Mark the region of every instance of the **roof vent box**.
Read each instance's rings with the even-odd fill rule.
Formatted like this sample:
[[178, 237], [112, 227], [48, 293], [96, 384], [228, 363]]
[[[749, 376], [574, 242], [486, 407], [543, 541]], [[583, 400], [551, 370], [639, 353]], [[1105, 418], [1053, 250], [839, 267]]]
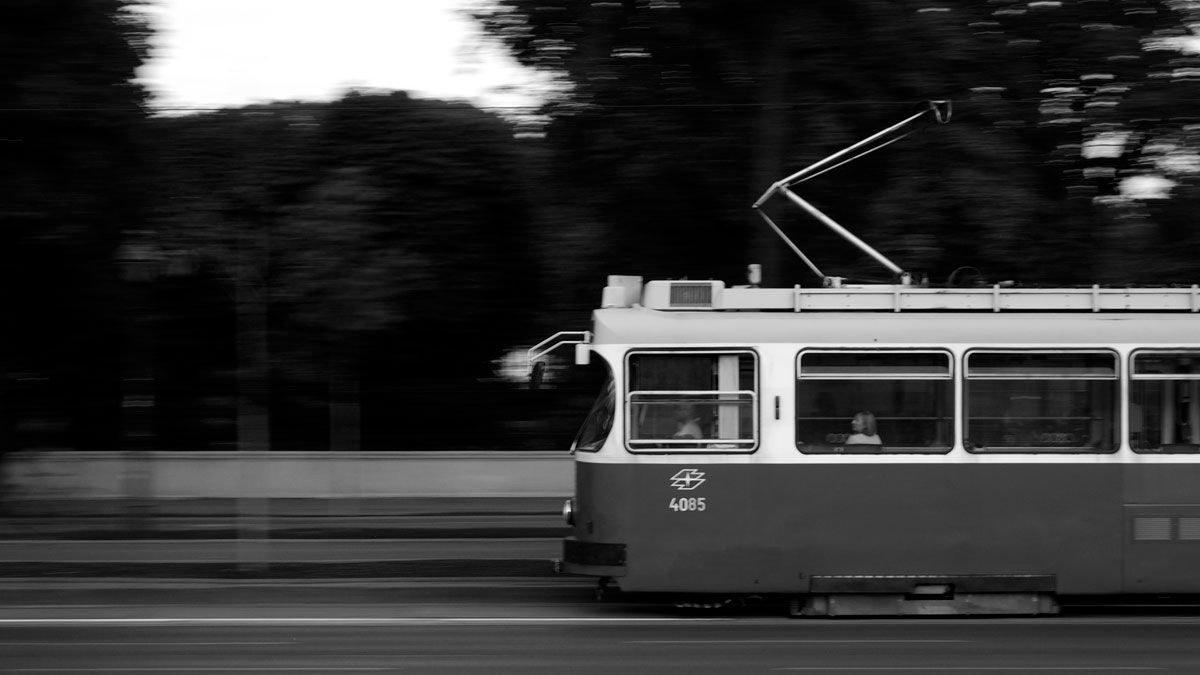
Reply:
[[643, 296], [643, 305], [649, 309], [670, 310], [698, 310], [715, 309], [720, 307], [725, 286], [723, 281], [713, 280], [696, 281], [682, 280], [671, 280], [669, 281], [650, 281], [645, 286]]
[[642, 290], [642, 276], [609, 275], [602, 295], [601, 308], [630, 307], [639, 302]]

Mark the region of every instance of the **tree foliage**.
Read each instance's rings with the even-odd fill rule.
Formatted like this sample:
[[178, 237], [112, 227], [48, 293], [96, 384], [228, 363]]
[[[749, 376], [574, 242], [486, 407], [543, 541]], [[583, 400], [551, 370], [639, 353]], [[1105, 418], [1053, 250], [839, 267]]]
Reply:
[[133, 78], [145, 55], [146, 27], [138, 21], [125, 0], [14, 0], [5, 5], [7, 19], [0, 26], [0, 210], [0, 260], [7, 303], [4, 391], [11, 404], [25, 411], [27, 423], [15, 431], [21, 444], [110, 449], [118, 444], [122, 321], [126, 315], [114, 256], [125, 228], [136, 228], [144, 216], [139, 199], [143, 149], [139, 141], [145, 93]]
[[[512, 325], [520, 322], [532, 274], [526, 252], [528, 210], [524, 182], [509, 122], [465, 104], [413, 99], [400, 92], [386, 94], [351, 94], [331, 104], [321, 124], [323, 141], [317, 163], [320, 176], [351, 170], [376, 193], [369, 214], [377, 234], [371, 241], [382, 250], [402, 251], [409, 261], [394, 266], [407, 276], [394, 279], [387, 287], [404, 296], [403, 310], [406, 321], [421, 328], [411, 347], [424, 355], [411, 360], [417, 369], [476, 368], [512, 338]], [[432, 354], [448, 357], [435, 366]], [[478, 330], [487, 326], [486, 338], [481, 340]]]
[[[636, 0], [584, 3], [544, 0], [502, 0], [477, 18], [520, 62], [554, 75], [561, 93], [547, 101], [547, 142], [563, 192], [590, 205], [602, 238], [638, 248], [633, 257], [609, 255], [642, 274], [717, 274], [729, 278], [729, 264], [755, 260], [783, 267], [775, 282], [800, 281], [803, 269], [771, 252], [782, 249], [746, 208], [771, 182], [906, 116], [916, 100], [949, 98], [955, 102], [955, 121], [802, 186], [806, 197], [909, 269], [926, 270], [939, 280], [963, 264], [992, 270], [995, 276], [1039, 284], [1127, 280], [1094, 251], [1136, 217], [1156, 221], [1140, 228], [1170, 250], [1169, 227], [1119, 195], [1123, 179], [1149, 169], [1147, 154], [1166, 137], [1178, 149], [1195, 77], [1185, 74], [1191, 60], [1176, 45], [1197, 11], [1193, 2], [1145, 0], [1019, 2], [899, 1], [722, 3], [711, 0]], [[805, 219], [788, 219], [788, 229], [828, 274], [864, 277], [879, 268]], [[1114, 167], [1082, 151], [1086, 144], [1114, 130], [1128, 132], [1128, 143]], [[1180, 188], [1171, 202], [1183, 203], [1191, 193]]]
[[[236, 291], [240, 315], [251, 302], [270, 319], [262, 331], [272, 372], [260, 374], [259, 391], [271, 391], [277, 429], [297, 432], [289, 439], [323, 437], [320, 409], [330, 400], [353, 409], [364, 386], [371, 401], [391, 400], [387, 418], [370, 421], [381, 429], [402, 426], [406, 417], [428, 417], [428, 380], [463, 384], [488, 373], [489, 362], [517, 337], [533, 275], [525, 251], [526, 199], [509, 123], [464, 104], [416, 100], [398, 93], [353, 93], [329, 104], [278, 104], [156, 120], [161, 180], [154, 238], [169, 257], [190, 261], [190, 267], [209, 270]], [[436, 410], [457, 408], [439, 399]], [[238, 366], [244, 376], [253, 361]], [[252, 352], [253, 340], [238, 350]]]

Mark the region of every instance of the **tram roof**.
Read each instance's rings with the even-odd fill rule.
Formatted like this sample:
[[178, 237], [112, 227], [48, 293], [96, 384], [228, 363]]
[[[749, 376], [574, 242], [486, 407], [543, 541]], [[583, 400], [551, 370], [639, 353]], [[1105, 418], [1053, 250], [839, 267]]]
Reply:
[[640, 276], [610, 276], [602, 297], [602, 307], [629, 307], [639, 304], [650, 309], [726, 311], [734, 310], [831, 311], [879, 311], [892, 312], [931, 311], [988, 312], [1021, 311], [1092, 312], [1200, 312], [1200, 285], [1173, 287], [1116, 287], [1032, 288], [997, 285], [971, 288], [933, 288], [902, 284], [862, 284], [815, 288], [764, 288], [745, 286], [728, 287], [720, 280], [654, 280], [643, 284]]
[[727, 287], [721, 281], [652, 281], [643, 284], [640, 277], [610, 277], [594, 320], [594, 343], [655, 344], [789, 343], [834, 344], [993, 344], [1016, 343], [1100, 345], [1109, 344], [1182, 344], [1200, 342], [1200, 287], [1122, 288], [1003, 288], [939, 289], [898, 285], [849, 286], [836, 288], [787, 288]]
[[918, 312], [896, 313], [870, 312], [747, 312], [664, 311], [638, 307], [601, 309], [594, 312], [592, 344], [751, 345], [758, 343], [798, 343], [835, 345], [894, 344], [933, 346], [948, 344], [1043, 344], [1050, 346], [1128, 344], [1160, 345], [1200, 343], [1200, 313], [986, 313]]

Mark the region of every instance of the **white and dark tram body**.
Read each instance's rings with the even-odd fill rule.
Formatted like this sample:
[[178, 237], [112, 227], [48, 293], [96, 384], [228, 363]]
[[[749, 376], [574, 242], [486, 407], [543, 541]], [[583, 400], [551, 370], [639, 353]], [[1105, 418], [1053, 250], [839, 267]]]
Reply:
[[[623, 591], [726, 597], [775, 594], [797, 597], [802, 614], [1053, 612], [1058, 595], [1200, 594], [1200, 291], [1193, 288], [1119, 289], [924, 288], [906, 285], [791, 288], [726, 287], [723, 283], [611, 277], [590, 331], [577, 337], [576, 362], [602, 361], [610, 375], [574, 446], [576, 491], [568, 506], [572, 533], [564, 543], [563, 571], [595, 577]], [[850, 420], [859, 412], [872, 413], [878, 442], [855, 443]]]

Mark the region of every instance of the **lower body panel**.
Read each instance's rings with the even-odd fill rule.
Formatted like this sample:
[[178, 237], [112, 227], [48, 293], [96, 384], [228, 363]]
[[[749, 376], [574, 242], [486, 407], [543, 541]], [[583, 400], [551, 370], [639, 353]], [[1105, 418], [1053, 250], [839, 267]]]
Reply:
[[[597, 464], [578, 462], [575, 532], [564, 548], [564, 571], [613, 579], [623, 591], [750, 594], [847, 594], [857, 585], [867, 594], [899, 594], [903, 599], [947, 583], [954, 595], [994, 592], [1043, 594], [1200, 593], [1200, 530], [1190, 539], [1200, 520], [1200, 465], [1046, 464], [789, 464], [765, 465]], [[1005, 588], [971, 588], [971, 584], [999, 584]], [[884, 589], [890, 578], [905, 587]]]

